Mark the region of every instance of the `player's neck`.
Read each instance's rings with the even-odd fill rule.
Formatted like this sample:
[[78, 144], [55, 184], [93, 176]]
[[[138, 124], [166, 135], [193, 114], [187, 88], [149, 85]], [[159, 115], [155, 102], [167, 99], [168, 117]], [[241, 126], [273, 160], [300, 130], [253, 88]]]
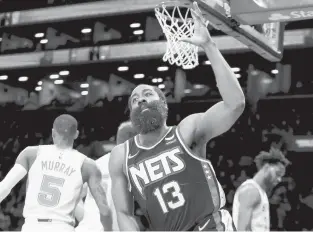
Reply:
[[264, 181], [264, 176], [265, 174], [263, 170], [259, 170], [261, 171], [257, 172], [253, 178], [254, 181], [266, 192], [268, 191], [267, 187]]
[[73, 149], [73, 145], [63, 144], [54, 144], [57, 149], [59, 150], [63, 150], [64, 151]]
[[169, 127], [166, 125], [163, 126], [156, 130], [145, 134], [138, 134], [138, 141], [140, 145], [147, 147], [149, 147], [153, 145], [161, 139], [168, 131]]

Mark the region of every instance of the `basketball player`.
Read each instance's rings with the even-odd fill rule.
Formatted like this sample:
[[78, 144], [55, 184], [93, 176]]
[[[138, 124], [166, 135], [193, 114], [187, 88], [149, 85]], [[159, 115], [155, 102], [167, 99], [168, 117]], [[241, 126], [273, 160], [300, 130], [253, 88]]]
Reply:
[[233, 213], [233, 218], [236, 228], [241, 231], [270, 231], [270, 222], [269, 203], [267, 194], [270, 194], [271, 190], [280, 182], [285, 173], [286, 166], [290, 163], [285, 157], [282, 152], [273, 148], [268, 152], [261, 152], [255, 159], [255, 161], [258, 171], [254, 177], [242, 183], [237, 190], [234, 197], [232, 215]]
[[[82, 218], [79, 224], [75, 229], [76, 232], [95, 231], [103, 231], [103, 227], [101, 222], [100, 215], [98, 208], [89, 190], [88, 190], [86, 198], [84, 205], [82, 207], [82, 200], [76, 210], [76, 216]], [[113, 225], [112, 230], [115, 231], [119, 231], [116, 219], [116, 215], [114, 205], [112, 199], [111, 192], [111, 181], [109, 175], [109, 164], [110, 152], [97, 160], [96, 162], [98, 166], [102, 173], [102, 183], [108, 191], [107, 192], [107, 196], [108, 202], [112, 212]], [[124, 122], [119, 126], [116, 141], [118, 145], [124, 142], [128, 139], [136, 135], [136, 131], [131, 124], [131, 122]]]
[[132, 123], [140, 134], [122, 144], [115, 147], [112, 151], [109, 165], [110, 175], [112, 179], [112, 194], [117, 214], [118, 223], [121, 230], [139, 231], [138, 227], [132, 213], [133, 198], [139, 203], [141, 210], [149, 222], [149, 230], [162, 231], [217, 230], [234, 230], [232, 220], [228, 211], [222, 209], [225, 204], [225, 195], [216, 177], [210, 162], [206, 158], [206, 145], [209, 140], [229, 130], [242, 113], [245, 105], [245, 98], [237, 79], [210, 36], [204, 20], [196, 3], [194, 3], [193, 17], [195, 22], [195, 32], [193, 37], [182, 40], [203, 48], [212, 65], [216, 77], [217, 85], [223, 99], [205, 112], [192, 114], [180, 122], [178, 126], [169, 127], [166, 123], [168, 112], [168, 107], [165, 96], [159, 88], [148, 85], [139, 85], [133, 91], [129, 99], [130, 116]]
[[[28, 177], [25, 204], [23, 214], [25, 218], [25, 223], [22, 228], [22, 231], [74, 231], [74, 211], [78, 201], [84, 182], [88, 184], [91, 193], [96, 201], [102, 215], [107, 222], [106, 225], [111, 225], [111, 215], [107, 203], [106, 194], [101, 184], [101, 173], [95, 162], [74, 149], [73, 148], [73, 142], [78, 137], [77, 124], [76, 119], [69, 115], [63, 114], [56, 118], [53, 124], [52, 134], [54, 145], [32, 146], [26, 147], [18, 156], [15, 164], [0, 184], [0, 202], [7, 196], [15, 185], [28, 173]], [[111, 230], [110, 227], [105, 229]]]

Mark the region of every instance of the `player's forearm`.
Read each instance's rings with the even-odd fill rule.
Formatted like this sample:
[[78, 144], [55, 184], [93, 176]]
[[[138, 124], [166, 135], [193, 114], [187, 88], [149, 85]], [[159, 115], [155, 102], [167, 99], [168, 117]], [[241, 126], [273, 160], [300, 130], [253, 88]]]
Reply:
[[139, 225], [137, 223], [135, 218], [131, 215], [126, 214], [122, 212], [118, 212], [117, 210], [117, 219], [120, 231], [140, 231]]
[[[89, 186], [91, 193], [93, 196], [99, 209], [101, 216], [104, 217], [111, 218], [111, 211], [108, 205], [106, 193], [104, 190], [102, 185], [100, 184], [96, 186], [93, 185]], [[111, 222], [112, 224], [112, 219]]]
[[228, 106], [235, 109], [239, 107], [244, 106], [245, 101], [245, 97], [240, 85], [234, 73], [231, 68], [222, 55], [214, 42], [208, 42], [203, 48], [207, 56], [211, 63], [215, 76], [218, 88], [224, 102]]
[[12, 189], [27, 173], [26, 169], [21, 165], [16, 163], [6, 176], [0, 183], [0, 203], [8, 196]]
[[100, 217], [100, 218], [103, 228], [104, 231], [112, 231], [113, 224], [112, 215], [111, 213], [106, 215], [101, 214]]
[[8, 196], [11, 191], [11, 189], [6, 188], [0, 181], [0, 203]]

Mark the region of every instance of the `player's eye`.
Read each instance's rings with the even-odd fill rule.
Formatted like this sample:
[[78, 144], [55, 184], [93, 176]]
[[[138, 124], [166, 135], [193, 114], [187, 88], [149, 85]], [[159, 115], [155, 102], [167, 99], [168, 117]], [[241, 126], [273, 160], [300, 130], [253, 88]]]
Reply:
[[136, 103], [138, 99], [139, 98], [133, 98], [132, 101], [132, 103]]
[[146, 94], [145, 92], [145, 96], [151, 96], [153, 94], [151, 92], [147, 92]]

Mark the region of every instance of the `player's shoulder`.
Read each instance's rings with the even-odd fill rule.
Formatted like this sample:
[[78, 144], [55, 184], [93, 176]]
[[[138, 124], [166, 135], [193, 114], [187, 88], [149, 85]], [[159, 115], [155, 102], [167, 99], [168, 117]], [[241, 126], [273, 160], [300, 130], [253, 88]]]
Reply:
[[26, 170], [30, 170], [31, 167], [35, 160], [36, 160], [38, 153], [39, 146], [28, 146], [22, 150], [18, 156], [16, 160], [16, 163], [22, 165]]
[[260, 201], [260, 193], [258, 188], [251, 182], [253, 181], [246, 181], [248, 182], [244, 182], [239, 188], [238, 191], [239, 199], [245, 201], [250, 201], [255, 203]]
[[198, 121], [199, 119], [203, 113], [195, 113], [193, 114], [192, 114], [186, 117], [178, 124], [177, 128], [181, 129], [179, 130], [185, 130], [183, 129], [188, 128], [196, 123], [197, 119]]
[[112, 149], [110, 156], [110, 160], [122, 160], [120, 159], [124, 160], [125, 158], [126, 152], [126, 148], [128, 141], [125, 142], [117, 145]]
[[97, 167], [96, 161], [95, 161], [92, 159], [86, 156], [85, 155], [83, 162], [83, 168], [90, 169], [95, 168], [93, 167]]
[[20, 156], [25, 156], [23, 157], [31, 158], [36, 157], [40, 148], [40, 146], [28, 146], [22, 150], [20, 154]]
[[100, 175], [101, 175], [101, 173], [95, 161], [92, 159], [86, 156], [83, 162], [81, 169], [82, 175], [84, 182], [86, 182], [90, 176], [95, 174]]
[[116, 172], [120, 170], [120, 168], [126, 168], [124, 167], [126, 156], [127, 144], [127, 140], [126, 142], [120, 144], [114, 147], [111, 152], [109, 162], [109, 167], [110, 175], [112, 172]]

